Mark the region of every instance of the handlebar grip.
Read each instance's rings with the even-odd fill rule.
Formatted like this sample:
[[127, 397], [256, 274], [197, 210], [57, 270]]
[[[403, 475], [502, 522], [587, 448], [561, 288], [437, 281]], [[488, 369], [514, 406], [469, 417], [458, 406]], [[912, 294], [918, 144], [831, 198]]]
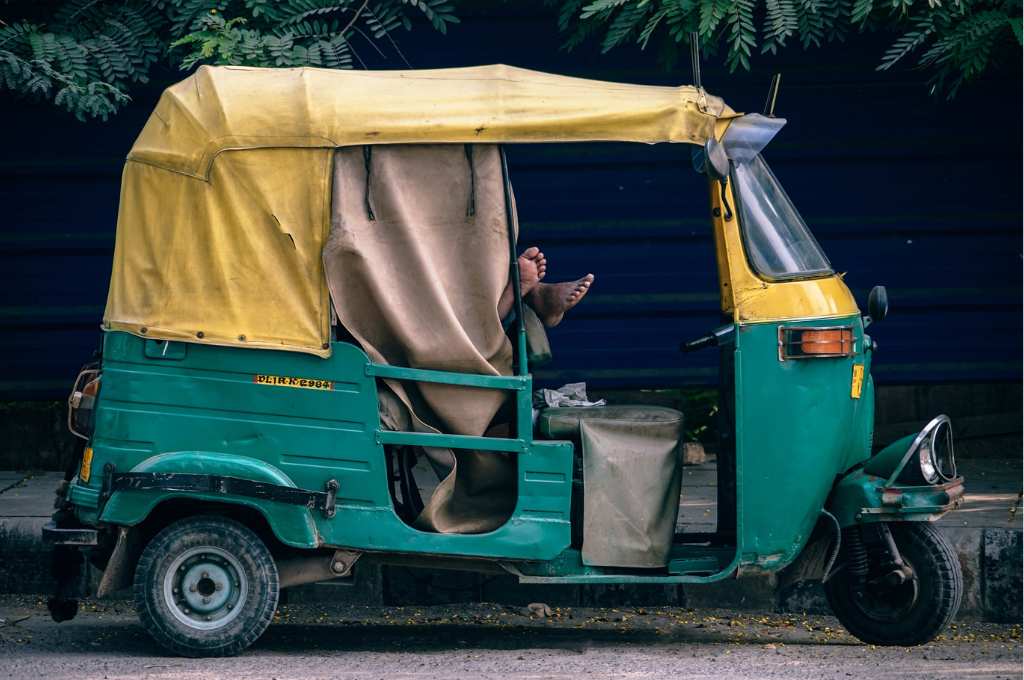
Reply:
[[717, 337], [713, 334], [711, 334], [692, 341], [686, 342], [680, 344], [680, 351], [686, 353], [696, 351], [705, 347], [712, 346], [717, 344]]

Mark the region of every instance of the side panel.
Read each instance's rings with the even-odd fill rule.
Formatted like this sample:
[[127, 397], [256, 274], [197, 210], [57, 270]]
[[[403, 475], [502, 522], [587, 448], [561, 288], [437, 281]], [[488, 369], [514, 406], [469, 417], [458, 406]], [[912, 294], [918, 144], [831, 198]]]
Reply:
[[[365, 374], [366, 355], [352, 345], [338, 344], [329, 359], [287, 352], [248, 350], [141, 338], [125, 333], [105, 333], [102, 387], [96, 415], [92, 487], [101, 487], [103, 466], [109, 462], [119, 471], [151, 471], [230, 475], [321, 491], [329, 478], [338, 480], [345, 503], [390, 506], [382, 455], [373, 438], [378, 422], [374, 384]], [[259, 503], [272, 527], [290, 527], [277, 533], [284, 542], [296, 545], [318, 545], [321, 519], [303, 508], [270, 502]], [[115, 492], [104, 509], [103, 521], [131, 524], [142, 520], [157, 502], [182, 495], [150, 491]], [[268, 384], [276, 378], [317, 379], [330, 390]], [[296, 512], [307, 516], [300, 524]]]
[[[552, 557], [568, 545], [572, 445], [547, 442], [527, 445], [519, 456], [519, 502], [512, 518], [498, 530], [481, 535], [443, 535], [416, 531], [402, 522], [393, 511], [382, 445], [378, 440], [379, 422], [375, 380], [369, 375], [367, 355], [350, 343], [334, 343], [329, 359], [288, 352], [242, 349], [144, 339], [125, 333], [111, 332], [105, 335], [102, 387], [97, 407], [92, 478], [84, 489], [79, 480], [71, 491], [79, 498], [97, 498], [106, 463], [121, 471], [143, 471], [158, 461], [161, 470], [242, 476], [241, 470], [255, 466], [275, 478], [263, 480], [321, 492], [331, 478], [339, 482], [336, 517], [328, 519], [322, 513], [262, 500], [260, 508], [275, 528], [286, 543], [308, 546], [311, 525], [315, 544], [387, 551], [449, 553], [477, 556], [540, 559]], [[131, 524], [142, 520], [159, 500], [180, 496], [152, 491], [119, 491], [109, 500], [101, 518], [106, 522]], [[309, 523], [292, 516], [296, 510], [309, 516]], [[96, 519], [86, 509], [82, 519]]]
[[[295, 486], [287, 476], [266, 462], [239, 455], [190, 451], [182, 451], [157, 455], [132, 467], [131, 472], [150, 473], [184, 473], [216, 475], [246, 479], [291, 487]], [[312, 514], [306, 507], [275, 503], [269, 500], [253, 498], [241, 498], [233, 501], [257, 510], [264, 516], [278, 539], [290, 546], [302, 548], [316, 547], [319, 543], [316, 526]], [[158, 503], [173, 498], [184, 498], [223, 502], [224, 496], [201, 493], [169, 493], [118, 491], [113, 493], [104, 506], [100, 520], [110, 524], [133, 525], [143, 521]]]
[[[870, 454], [870, 422], [873, 417], [873, 395], [868, 379], [870, 366], [863, 366], [865, 383], [858, 399], [851, 393], [854, 365], [865, 365], [863, 330], [859, 316], [838, 319], [738, 325], [736, 336], [736, 393], [738, 514], [739, 540], [742, 564], [777, 570], [794, 559], [806, 543], [838, 474]], [[844, 358], [779, 359], [778, 326], [853, 326], [857, 355]]]

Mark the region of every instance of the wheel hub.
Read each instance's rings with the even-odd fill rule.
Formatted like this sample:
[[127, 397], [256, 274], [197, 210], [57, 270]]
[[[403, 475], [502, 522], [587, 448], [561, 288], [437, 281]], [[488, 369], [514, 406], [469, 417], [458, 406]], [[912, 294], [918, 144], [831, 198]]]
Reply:
[[233, 581], [225, 568], [215, 562], [209, 561], [202, 561], [188, 569], [181, 581], [180, 591], [188, 607], [204, 614], [215, 612], [224, 606], [229, 600], [233, 592]]
[[219, 548], [207, 546], [192, 548], [182, 553], [171, 563], [164, 580], [164, 599], [173, 617], [187, 626], [203, 630], [212, 630], [226, 625], [239, 615], [248, 590], [248, 584], [241, 566], [236, 557]]
[[875, 620], [894, 622], [902, 619], [917, 603], [919, 595], [919, 580], [915, 569], [907, 562], [904, 567], [872, 581], [863, 584], [855, 593], [855, 602], [864, 613]]

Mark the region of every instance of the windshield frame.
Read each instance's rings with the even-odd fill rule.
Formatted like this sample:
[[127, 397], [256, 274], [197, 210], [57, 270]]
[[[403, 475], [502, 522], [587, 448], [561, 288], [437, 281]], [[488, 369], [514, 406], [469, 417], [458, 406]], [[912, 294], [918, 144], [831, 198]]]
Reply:
[[[750, 246], [751, 238], [745, 216], [746, 212], [743, 206], [742, 183], [738, 181], [736, 171], [739, 164], [731, 159], [729, 178], [733, 199], [736, 204], [735, 217], [739, 224], [740, 242], [748, 265], [756, 277], [768, 282], [783, 282], [820, 279], [834, 277], [836, 273], [826, 253], [778, 179], [771, 167], [761, 153], [757, 153], [753, 158], [759, 158], [778, 192], [792, 207], [794, 212], [800, 220], [803, 229], [827, 265], [825, 268], [795, 272], [781, 275], [764, 272], [760, 270], [751, 255]], [[751, 164], [752, 160], [742, 164]]]

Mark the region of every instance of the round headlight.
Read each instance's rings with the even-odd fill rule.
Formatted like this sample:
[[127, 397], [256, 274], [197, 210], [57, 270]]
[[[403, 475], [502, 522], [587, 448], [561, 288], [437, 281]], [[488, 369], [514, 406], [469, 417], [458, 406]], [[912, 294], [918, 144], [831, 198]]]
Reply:
[[919, 446], [916, 456], [920, 469], [921, 475], [926, 483], [932, 484], [939, 480], [939, 474], [933, 454], [934, 450], [930, 440], [926, 439]]
[[935, 484], [941, 481], [950, 481], [956, 477], [956, 467], [954, 457], [952, 431], [948, 416], [942, 415], [931, 420], [914, 440], [904, 459], [905, 464], [897, 479], [902, 483], [914, 485], [927, 484]]
[[939, 475], [946, 481], [950, 481], [956, 478], [957, 474], [954, 451], [952, 428], [949, 420], [942, 420], [931, 434], [930, 445], [934, 467]]

